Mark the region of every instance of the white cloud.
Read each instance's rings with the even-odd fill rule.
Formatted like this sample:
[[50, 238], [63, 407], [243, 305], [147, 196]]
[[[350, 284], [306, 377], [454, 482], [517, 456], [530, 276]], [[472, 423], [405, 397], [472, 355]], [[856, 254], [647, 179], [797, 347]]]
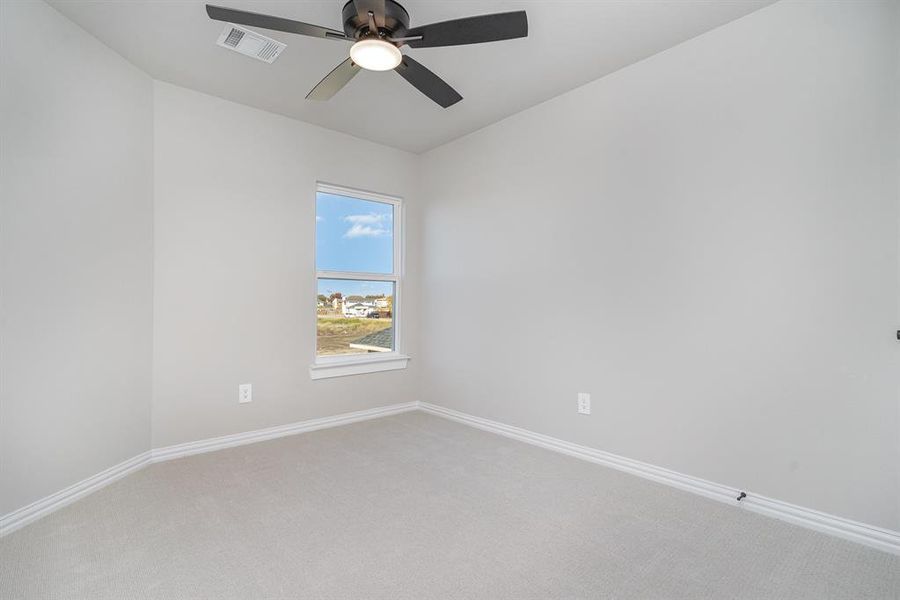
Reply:
[[390, 235], [391, 231], [379, 226], [364, 225], [359, 223], [355, 223], [345, 232], [343, 237], [347, 238], [368, 237], [378, 237]]
[[317, 214], [316, 218], [316, 222], [321, 222], [325, 220], [324, 217], [318, 216]]
[[386, 236], [391, 234], [390, 223], [392, 215], [371, 213], [367, 214], [349, 215], [343, 218], [343, 220], [353, 225], [344, 234], [343, 238], [372, 237], [377, 237]]
[[384, 214], [368, 213], [370, 214], [364, 214], [348, 215], [343, 217], [344, 221], [356, 224], [371, 224], [369, 225], [379, 224], [390, 219], [392, 215]]

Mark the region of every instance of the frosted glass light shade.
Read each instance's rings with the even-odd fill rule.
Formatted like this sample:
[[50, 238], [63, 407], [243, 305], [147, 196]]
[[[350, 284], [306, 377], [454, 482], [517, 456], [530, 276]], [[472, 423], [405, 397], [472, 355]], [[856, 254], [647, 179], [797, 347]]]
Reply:
[[354, 63], [365, 69], [375, 71], [383, 71], [392, 70], [400, 64], [402, 57], [400, 50], [394, 45], [386, 41], [378, 39], [363, 39], [356, 42], [350, 49], [350, 56]]

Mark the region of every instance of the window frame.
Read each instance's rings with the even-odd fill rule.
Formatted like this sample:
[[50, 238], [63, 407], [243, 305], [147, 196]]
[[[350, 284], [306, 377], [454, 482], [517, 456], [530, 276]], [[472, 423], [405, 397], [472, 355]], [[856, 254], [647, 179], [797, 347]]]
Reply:
[[317, 263], [317, 227], [313, 236], [314, 280], [315, 298], [313, 306], [313, 315], [317, 315], [318, 281], [322, 279], [377, 281], [392, 282], [394, 287], [392, 314], [393, 340], [393, 350], [389, 352], [318, 356], [318, 335], [313, 335], [313, 361], [309, 368], [311, 379], [318, 379], [400, 369], [406, 368], [409, 357], [402, 353], [401, 317], [403, 313], [402, 302], [402, 284], [404, 269], [404, 203], [401, 197], [341, 186], [318, 181], [313, 198], [316, 215], [318, 194], [323, 193], [388, 204], [393, 206], [392, 239], [393, 247], [392, 272], [387, 274], [343, 271], [319, 270]]

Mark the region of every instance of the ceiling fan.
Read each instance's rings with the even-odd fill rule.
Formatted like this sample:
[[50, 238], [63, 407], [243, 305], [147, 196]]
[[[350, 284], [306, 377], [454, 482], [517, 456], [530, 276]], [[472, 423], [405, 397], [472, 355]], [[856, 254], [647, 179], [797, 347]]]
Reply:
[[361, 69], [380, 71], [394, 70], [425, 95], [445, 109], [463, 99], [460, 94], [434, 73], [407, 55], [401, 53], [400, 49], [404, 44], [414, 48], [425, 48], [471, 44], [527, 37], [528, 25], [525, 11], [518, 11], [475, 16], [414, 27], [409, 27], [409, 13], [395, 0], [348, 0], [342, 10], [343, 32], [284, 18], [210, 5], [205, 6], [209, 17], [218, 21], [333, 40], [354, 42], [349, 52], [350, 56], [327, 75], [305, 97], [312, 100], [328, 100], [348, 83]]

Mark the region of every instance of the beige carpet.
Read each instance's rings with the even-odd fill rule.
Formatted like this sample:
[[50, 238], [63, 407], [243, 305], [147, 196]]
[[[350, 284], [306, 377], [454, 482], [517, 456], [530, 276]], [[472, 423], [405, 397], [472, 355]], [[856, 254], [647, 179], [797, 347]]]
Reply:
[[811, 598], [900, 599], [900, 558], [710, 501], [651, 482], [421, 413], [415, 412], [154, 465], [0, 540], [0, 598], [17, 598], [392, 598], [636, 598]]

